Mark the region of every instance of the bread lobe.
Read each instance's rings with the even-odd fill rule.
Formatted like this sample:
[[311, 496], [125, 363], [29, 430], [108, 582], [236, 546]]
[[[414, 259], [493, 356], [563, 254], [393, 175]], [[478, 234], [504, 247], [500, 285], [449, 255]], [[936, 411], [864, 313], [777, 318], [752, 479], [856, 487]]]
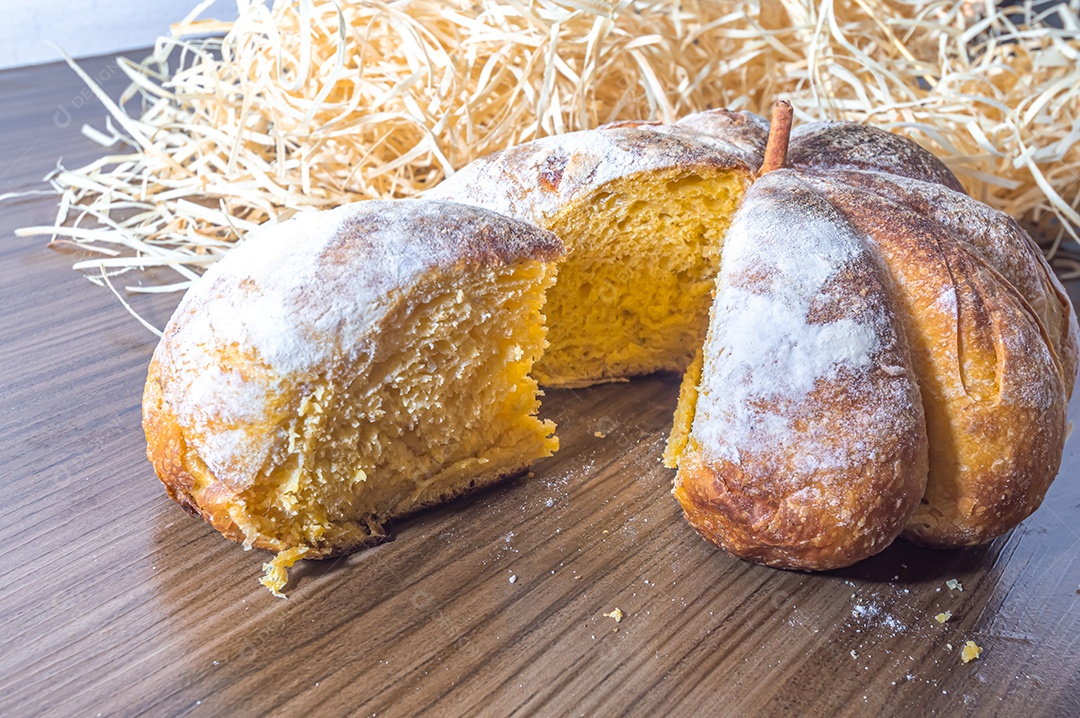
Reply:
[[715, 142], [705, 141], [698, 132], [674, 126], [633, 122], [614, 124], [596, 129], [543, 138], [477, 159], [426, 193], [424, 198], [450, 200], [485, 208], [513, 218], [544, 226], [545, 221], [573, 202], [613, 181], [644, 173], [673, 169], [692, 171], [695, 167], [709, 169], [733, 169], [752, 174], [758, 168], [747, 163], [756, 157], [752, 149], [743, 148], [737, 154], [720, 151]]
[[808, 181], [821, 177], [868, 191], [905, 207], [939, 224], [1001, 275], [1029, 304], [1039, 318], [1049, 337], [1051, 346], [1060, 363], [1067, 396], [1071, 395], [1077, 373], [1080, 331], [1067, 293], [1035, 243], [1014, 219], [970, 197], [937, 184], [871, 171], [808, 172]]
[[1012, 528], [1037, 508], [1059, 467], [1065, 437], [1067, 397], [1060, 364], [1038, 316], [1021, 294], [978, 254], [939, 223], [877, 195], [837, 182], [816, 182], [816, 186], [853, 225], [873, 239], [896, 285], [895, 301], [910, 338], [926, 416], [930, 458], [927, 492], [904, 535], [932, 546], [951, 547], [984, 543]]
[[875, 255], [835, 209], [803, 184], [793, 172], [782, 170], [768, 174], [750, 189], [729, 233], [712, 317], [690, 441], [679, 462], [674, 492], [692, 525], [707, 538], [739, 557], [782, 567], [821, 570], [849, 565], [884, 548], [900, 533], [921, 498], [926, 475], [926, 438], [920, 400], [902, 326], [891, 307], [891, 286]]

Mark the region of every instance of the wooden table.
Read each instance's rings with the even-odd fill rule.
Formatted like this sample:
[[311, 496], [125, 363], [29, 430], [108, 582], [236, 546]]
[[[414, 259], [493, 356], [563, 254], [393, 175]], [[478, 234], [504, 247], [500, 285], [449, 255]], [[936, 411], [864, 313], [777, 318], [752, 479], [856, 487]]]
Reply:
[[[536, 466], [534, 475], [394, 526], [395, 541], [337, 561], [306, 564], [295, 570], [287, 601], [272, 597], [256, 580], [266, 553], [245, 552], [169, 501], [146, 460], [140, 424], [140, 392], [155, 338], [122, 310], [112, 296], [69, 270], [70, 258], [45, 249], [42, 239], [13, 239], [15, 227], [50, 222], [55, 200], [42, 196], [0, 205], [0, 551], [3, 567], [0, 589], [0, 715], [381, 715], [1008, 715], [1080, 715], [1080, 456], [1076, 437], [1067, 445], [1063, 469], [1041, 510], [1010, 534], [981, 549], [934, 553], [902, 542], [852, 569], [817, 575], [772, 570], [728, 558], [695, 536], [668, 493], [673, 474], [658, 463], [677, 393], [676, 380], [656, 378], [574, 392], [549, 392], [542, 413], [558, 422], [564, 450]], [[102, 123], [103, 110], [68, 69], [55, 65], [0, 73], [0, 192], [29, 188], [61, 157], [74, 167], [102, 152], [78, 133], [82, 122]], [[178, 297], [160, 296], [139, 302], [140, 311], [162, 327]], [[85, 64], [115, 95], [124, 84], [114, 64], [105, 58]], [[970, 638], [986, 649], [980, 660], [962, 665], [959, 648]], [[617, 608], [625, 615], [619, 624], [602, 614]], [[948, 609], [953, 619], [940, 626], [933, 616]]]

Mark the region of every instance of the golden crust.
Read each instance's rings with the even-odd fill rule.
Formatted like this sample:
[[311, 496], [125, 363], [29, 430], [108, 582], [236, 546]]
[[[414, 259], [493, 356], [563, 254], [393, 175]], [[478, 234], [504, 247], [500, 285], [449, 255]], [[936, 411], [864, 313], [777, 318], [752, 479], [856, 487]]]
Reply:
[[900, 534], [922, 495], [928, 470], [925, 425], [902, 323], [892, 308], [892, 286], [868, 245], [828, 203], [804, 186], [795, 173], [783, 170], [768, 174], [751, 189], [729, 233], [709, 335], [691, 439], [679, 460], [674, 492], [695, 530], [733, 555], [785, 569], [824, 570], [850, 565], [885, 548]]
[[221, 510], [231, 497], [235, 501], [235, 494], [227, 498], [220, 495], [228, 489], [223, 483], [214, 482], [210, 491], [198, 490], [196, 479], [189, 470], [187, 441], [183, 429], [163, 396], [156, 353], [149, 366], [143, 399], [143, 427], [147, 440], [147, 456], [170, 497], [192, 516], [203, 519], [226, 537], [239, 542], [244, 540], [243, 534], [226, 511]]
[[[925, 444], [909, 436], [895, 441], [880, 460], [844, 470], [842, 480], [848, 483], [847, 490], [831, 490], [827, 500], [811, 502], [790, 501], [790, 489], [776, 485], [790, 478], [774, 470], [765, 459], [739, 462], [709, 461], [693, 440], [681, 456], [673, 493], [680, 504], [689, 523], [702, 537], [737, 557], [778, 568], [817, 571], [846, 567], [883, 550], [902, 532], [925, 477]], [[836, 520], [842, 515], [860, 517], [854, 523]], [[827, 485], [835, 486], [839, 477], [831, 477]]]
[[875, 195], [837, 183], [822, 190], [855, 226], [873, 238], [895, 279], [896, 303], [905, 319], [922, 390], [930, 447], [930, 469], [926, 495], [904, 534], [909, 538], [932, 546], [949, 547], [984, 543], [1012, 528], [1036, 509], [1057, 473], [1064, 445], [1067, 401], [1061, 366], [1038, 315], [1008, 281], [937, 223]]
[[816, 122], [799, 126], [793, 132], [785, 166], [790, 168], [827, 170], [838, 169], [872, 170], [942, 185], [960, 193], [964, 192], [963, 186], [951, 171], [935, 156], [911, 140], [872, 126], [841, 122]]

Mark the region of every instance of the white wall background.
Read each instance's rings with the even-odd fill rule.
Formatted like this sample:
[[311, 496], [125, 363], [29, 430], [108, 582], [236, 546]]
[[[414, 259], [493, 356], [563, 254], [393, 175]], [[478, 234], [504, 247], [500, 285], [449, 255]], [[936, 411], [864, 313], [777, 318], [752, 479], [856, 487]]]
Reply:
[[[168, 34], [170, 24], [181, 20], [198, 4], [198, 0], [0, 0], [0, 69], [58, 61], [60, 57], [45, 41], [51, 41], [76, 58], [99, 55], [152, 46], [158, 36]], [[199, 17], [231, 20], [236, 18], [236, 0], [217, 0]]]

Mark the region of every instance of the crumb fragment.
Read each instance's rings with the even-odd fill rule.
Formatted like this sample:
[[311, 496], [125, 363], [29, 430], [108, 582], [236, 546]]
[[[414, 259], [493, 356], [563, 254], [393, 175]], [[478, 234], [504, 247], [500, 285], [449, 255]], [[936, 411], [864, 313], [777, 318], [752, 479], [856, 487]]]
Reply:
[[308, 546], [298, 546], [281, 551], [268, 563], [263, 563], [264, 576], [258, 580], [278, 598], [287, 598], [282, 591], [288, 581], [288, 570], [308, 552]]
[[963, 588], [962, 583], [956, 579], [948, 579], [945, 583], [950, 590], [954, 590], [962, 592]]
[[509, 583], [514, 584], [517, 580], [517, 576], [512, 574], [509, 578]]
[[616, 623], [620, 623], [624, 615], [622, 611], [617, 607], [610, 612], [602, 614], [605, 617], [612, 618]]
[[603, 432], [598, 430], [594, 432], [594, 436], [598, 438], [606, 438], [606, 434]]
[[972, 640], [968, 640], [964, 645], [961, 652], [961, 656], [962, 660], [965, 664], [977, 659], [981, 656], [983, 649]]
[[950, 620], [952, 616], [951, 611], [947, 610], [944, 612], [940, 613], [935, 616], [935, 619], [938, 623], [943, 624]]

